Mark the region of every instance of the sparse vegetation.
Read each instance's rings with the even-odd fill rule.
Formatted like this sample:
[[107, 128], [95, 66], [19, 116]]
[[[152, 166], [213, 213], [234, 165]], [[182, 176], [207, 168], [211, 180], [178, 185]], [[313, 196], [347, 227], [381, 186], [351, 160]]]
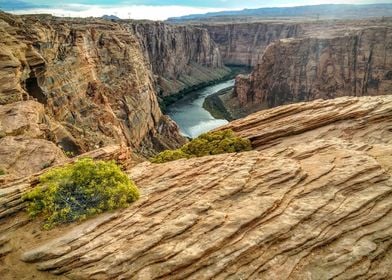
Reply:
[[30, 216], [34, 217], [38, 215], [43, 215], [45, 219], [44, 228], [49, 229], [56, 225], [85, 219], [90, 216], [110, 210], [126, 206], [139, 198], [139, 192], [136, 186], [120, 168], [112, 161], [108, 162], [102, 161], [95, 161], [89, 158], [85, 158], [77, 161], [75, 163], [51, 170], [41, 176], [39, 185], [35, 189], [28, 193], [23, 197], [28, 203], [27, 211]]
[[202, 156], [236, 152], [248, 151], [252, 149], [250, 140], [235, 136], [232, 130], [224, 130], [222, 131], [211, 132], [205, 133], [194, 139], [179, 149], [175, 150], [167, 150], [159, 154], [150, 160], [154, 163], [162, 163], [175, 160], [182, 158], [200, 157]]
[[43, 164], [42, 168], [43, 169], [41, 170], [46, 169], [50, 167], [51, 167], [52, 163], [47, 162]]
[[65, 156], [68, 156], [66, 157], [71, 158], [75, 156], [74, 152], [70, 151], [65, 151], [63, 150]]
[[0, 176], [7, 174], [6, 173], [4, 170], [0, 168]]

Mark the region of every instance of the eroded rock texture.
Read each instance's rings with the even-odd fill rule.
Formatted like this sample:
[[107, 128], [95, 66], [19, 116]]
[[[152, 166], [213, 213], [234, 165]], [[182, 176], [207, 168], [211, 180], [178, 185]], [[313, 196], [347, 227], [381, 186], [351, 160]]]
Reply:
[[218, 47], [212, 39], [206, 29], [194, 27], [169, 25], [161, 22], [144, 22], [142, 23], [134, 23], [126, 25], [133, 30], [141, 42], [144, 53], [151, 65], [153, 73], [156, 75], [156, 81], [160, 97], [164, 97], [175, 94], [193, 87], [199, 86], [222, 78], [229, 74], [230, 70], [224, 67]]
[[[12, 240], [22, 233], [30, 240], [20, 239], [20, 249], [6, 253], [3, 258], [6, 264], [17, 264], [35, 276], [50, 275], [30, 269], [33, 268], [73, 279], [322, 279], [388, 279], [392, 277], [390, 266], [392, 255], [392, 168], [391, 129], [392, 123], [392, 96], [345, 98], [294, 104], [260, 112], [227, 125], [239, 134], [251, 139], [256, 151], [183, 160], [162, 164], [141, 163], [127, 171], [142, 191], [142, 198], [127, 209], [110, 213], [60, 231], [30, 234], [29, 224], [4, 231], [11, 232], [5, 244], [14, 244]], [[31, 187], [27, 182], [24, 187], [19, 184], [19, 195]], [[19, 259], [21, 253], [23, 261], [34, 264], [24, 264]], [[6, 216], [3, 221], [15, 220]], [[6, 194], [3, 199], [11, 198]]]
[[269, 108], [285, 104], [302, 101], [307, 101], [321, 98], [325, 99], [343, 96], [357, 96], [390, 94], [392, 90], [392, 28], [387, 26], [364, 28], [343, 34], [327, 35], [322, 36], [320, 30], [315, 30], [316, 36], [297, 39], [285, 39], [272, 44], [267, 48], [259, 63], [249, 77], [238, 78], [234, 94], [242, 107], [247, 106], [257, 108]]
[[[19, 101], [33, 99], [44, 105], [46, 115], [64, 127], [60, 141], [62, 148], [66, 151], [78, 154], [111, 144], [125, 144], [142, 151], [146, 154], [165, 148], [174, 147], [183, 142], [175, 124], [162, 115], [156, 98], [152, 75], [142, 51], [137, 37], [124, 27], [110, 22], [90, 19], [70, 20], [41, 16], [37, 17], [31, 16], [19, 17], [1, 13], [0, 18], [0, 97], [0, 104], [14, 104]], [[158, 130], [171, 131], [170, 135], [159, 135]]]

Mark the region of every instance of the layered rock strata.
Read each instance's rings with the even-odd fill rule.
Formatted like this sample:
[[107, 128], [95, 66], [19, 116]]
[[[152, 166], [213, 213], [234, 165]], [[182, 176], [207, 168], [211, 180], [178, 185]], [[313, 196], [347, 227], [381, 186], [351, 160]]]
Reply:
[[44, 105], [32, 100], [15, 102], [0, 107], [0, 169], [9, 177], [22, 177], [34, 173], [51, 166], [65, 161], [67, 157], [64, 152], [59, 146], [69, 138], [71, 143], [73, 138], [62, 125], [56, 122], [45, 114]]
[[[152, 74], [137, 37], [127, 29], [119, 24], [95, 19], [61, 19], [48, 16], [29, 16], [19, 17], [1, 13], [0, 18], [0, 104], [8, 106], [19, 106], [17, 102], [28, 100], [35, 100], [43, 105], [46, 115], [61, 127], [61, 132], [52, 132], [56, 137], [51, 140], [67, 152], [78, 154], [112, 144], [119, 144], [131, 146], [136, 150], [142, 150], [147, 155], [161, 149], [176, 147], [184, 141], [178, 132], [177, 126], [161, 113], [155, 92]], [[161, 135], [160, 131], [168, 132]]]
[[[110, 213], [60, 231], [37, 233], [37, 228], [27, 225], [2, 232], [13, 232], [7, 244], [12, 249], [3, 256], [4, 263], [13, 264], [33, 276], [49, 276], [46, 272], [75, 279], [308, 279], [387, 279], [392, 276], [390, 270], [392, 235], [392, 151], [390, 147], [392, 139], [392, 96], [347, 98], [294, 104], [260, 112], [227, 125], [239, 135], [250, 138], [256, 150], [239, 154], [228, 154], [176, 161], [164, 164], [143, 163], [129, 169], [129, 173], [141, 190], [142, 198], [127, 209]], [[12, 251], [13, 239], [23, 233], [30, 240], [20, 239], [19, 248]], [[18, 188], [22, 194], [30, 185]], [[13, 216], [2, 219], [9, 223]]]
[[133, 30], [141, 42], [144, 53], [151, 65], [152, 70], [155, 75], [159, 96], [163, 98], [172, 95], [221, 79], [230, 74], [230, 70], [223, 65], [219, 49], [208, 33], [206, 29], [196, 27], [171, 25], [160, 22], [141, 22], [129, 24], [128, 27]]
[[260, 61], [249, 77], [238, 77], [234, 93], [240, 107], [254, 107], [253, 111], [264, 108], [269, 108], [289, 103], [312, 100], [320, 98], [326, 99], [344, 96], [357, 96], [390, 94], [392, 90], [392, 28], [387, 26], [372, 27], [337, 35], [296, 39], [285, 39], [272, 44], [267, 48]]
[[206, 28], [214, 42], [218, 45], [222, 56], [223, 62], [228, 65], [256, 66], [265, 50], [268, 45], [280, 39], [300, 36], [303, 32], [301, 24], [297, 23], [257, 22], [253, 23], [226, 23], [203, 25], [201, 27]]

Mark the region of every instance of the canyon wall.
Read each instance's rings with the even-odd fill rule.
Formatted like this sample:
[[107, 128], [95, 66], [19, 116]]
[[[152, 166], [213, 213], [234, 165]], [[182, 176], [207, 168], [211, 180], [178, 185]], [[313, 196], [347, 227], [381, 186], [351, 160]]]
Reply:
[[[19, 130], [5, 129], [3, 120], [0, 127], [1, 143], [9, 141], [8, 137], [29, 137], [47, 141], [49, 145], [55, 144], [68, 153], [78, 154], [111, 144], [127, 145], [148, 155], [155, 151], [176, 146], [183, 142], [176, 125], [161, 113], [155, 91], [151, 71], [141, 49], [140, 43], [136, 36], [118, 24], [94, 19], [61, 19], [48, 16], [29, 16], [21, 17], [0, 13], [0, 105], [11, 107], [17, 103], [19, 107], [32, 106], [29, 100], [33, 100], [44, 108], [38, 118], [28, 118], [28, 126], [35, 125], [44, 132], [26, 136], [24, 128]], [[5, 155], [0, 151], [1, 158]]]
[[231, 72], [225, 67], [224, 67], [218, 47], [212, 39], [206, 29], [189, 26], [179, 26], [171, 25], [160, 22], [133, 22], [135, 23], [125, 24], [128, 28], [133, 30], [139, 39], [144, 53], [151, 65], [156, 81], [159, 96], [164, 97], [185, 91], [194, 87], [220, 79], [226, 76]]
[[238, 100], [240, 107], [253, 106], [253, 111], [264, 108], [269, 108], [293, 102], [306, 101], [321, 98], [325, 99], [343, 96], [357, 96], [390, 94], [392, 90], [392, 28], [387, 26], [379, 26], [360, 29], [334, 36], [316, 37], [308, 37], [293, 39], [283, 39], [269, 46], [249, 77], [243, 76], [237, 77], [234, 95]]
[[280, 23], [257, 22], [253, 23], [227, 23], [203, 25], [201, 27], [206, 28], [214, 41], [219, 47], [224, 64], [231, 65], [256, 66], [264, 51], [269, 44], [283, 38], [287, 38], [296, 37], [303, 33], [301, 25], [297, 23]]

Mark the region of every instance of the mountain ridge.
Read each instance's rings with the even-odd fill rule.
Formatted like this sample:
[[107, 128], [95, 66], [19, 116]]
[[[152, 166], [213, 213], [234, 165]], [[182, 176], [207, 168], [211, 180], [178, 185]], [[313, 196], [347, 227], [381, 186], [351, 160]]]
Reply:
[[[245, 9], [237, 11], [232, 11], [212, 12], [204, 14], [197, 14], [168, 18], [167, 22], [178, 23], [189, 21], [208, 20], [218, 20], [227, 17], [237, 18], [246, 17], [272, 18], [277, 17], [287, 18], [292, 17], [312, 17], [316, 19], [323, 18], [331, 18], [351, 19], [356, 18], [359, 16], [367, 18], [372, 17], [391, 16], [392, 12], [392, 4], [388, 3], [381, 3], [377, 4], [332, 4], [310, 5], [287, 7], [271, 7], [252, 9]], [[324, 17], [323, 14], [328, 14], [328, 16]]]

